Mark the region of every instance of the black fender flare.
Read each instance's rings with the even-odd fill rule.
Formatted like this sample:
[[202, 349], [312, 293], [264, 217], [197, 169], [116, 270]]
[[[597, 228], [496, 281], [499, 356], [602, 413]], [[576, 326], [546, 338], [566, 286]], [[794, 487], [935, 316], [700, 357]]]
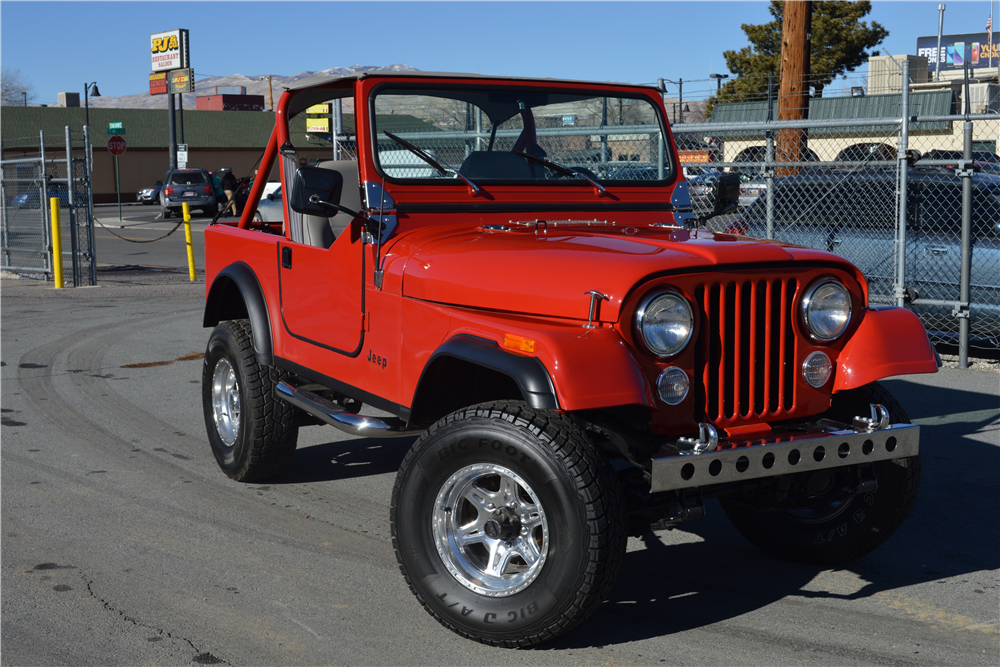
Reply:
[[250, 321], [252, 332], [252, 342], [258, 363], [269, 366], [274, 365], [270, 317], [260, 283], [250, 266], [240, 261], [229, 265], [217, 274], [207, 295], [203, 323], [203, 327], [215, 327], [221, 320], [233, 318], [222, 315], [235, 312], [227, 300], [233, 298], [232, 290], [234, 286], [242, 299], [245, 315]]
[[542, 410], [559, 408], [558, 400], [551, 377], [544, 365], [537, 357], [521, 356], [503, 350], [496, 342], [467, 334], [459, 334], [443, 343], [431, 356], [422, 373], [414, 395], [419, 395], [427, 370], [432, 367], [438, 358], [447, 356], [472, 363], [508, 376], [516, 383], [529, 407]]

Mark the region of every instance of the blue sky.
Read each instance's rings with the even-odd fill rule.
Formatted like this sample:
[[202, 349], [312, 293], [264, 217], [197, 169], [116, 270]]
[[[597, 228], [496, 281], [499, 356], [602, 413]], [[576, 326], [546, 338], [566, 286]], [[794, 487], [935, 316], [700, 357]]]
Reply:
[[[684, 80], [685, 99], [705, 99], [716, 86], [709, 73], [727, 73], [722, 52], [748, 46], [740, 25], [769, 22], [766, 2], [539, 2], [327, 2], [207, 1], [199, 2], [0, 2], [0, 64], [20, 70], [35, 89], [37, 103], [55, 103], [58, 91], [82, 91], [84, 82], [98, 81], [101, 94], [115, 96], [140, 93], [148, 89], [149, 34], [179, 28], [190, 29], [191, 56], [196, 75], [283, 74], [345, 66], [403, 63], [423, 70], [652, 83], [659, 77]], [[868, 19], [880, 22], [891, 33], [881, 48], [893, 55], [915, 53], [916, 37], [938, 33], [938, 2], [875, 0]], [[990, 13], [990, 0], [946, 3], [944, 34], [983, 32]], [[1000, 22], [1000, 1], [993, 2]], [[676, 95], [676, 86], [668, 86], [668, 94]]]

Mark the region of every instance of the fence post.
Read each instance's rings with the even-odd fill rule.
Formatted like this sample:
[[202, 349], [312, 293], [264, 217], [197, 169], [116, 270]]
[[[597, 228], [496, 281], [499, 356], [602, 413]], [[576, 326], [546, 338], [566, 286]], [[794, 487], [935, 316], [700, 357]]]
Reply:
[[[40, 174], [42, 182], [42, 193], [43, 197], [40, 201], [49, 201], [47, 186], [47, 167], [45, 151], [44, 134], [44, 130], [39, 130], [39, 136]], [[51, 220], [46, 220], [47, 224], [43, 224], [43, 235], [51, 234], [52, 224]], [[45, 243], [46, 247], [52, 246], [53, 242], [52, 238], [46, 238]], [[62, 267], [60, 255], [59, 260], [59, 267], [61, 272]], [[55, 259], [54, 254], [52, 260], [54, 265]], [[46, 280], [48, 280], [48, 272], [46, 272]], [[54, 266], [48, 267], [54, 270]], [[60, 240], [60, 249], [61, 247], [61, 238]]]
[[[774, 238], [774, 176], [776, 172], [775, 155], [775, 131], [768, 128], [765, 132], [766, 142], [764, 175], [766, 183], [765, 199], [766, 209], [766, 236], [769, 240]], [[768, 73], [768, 111], [767, 122], [771, 123], [774, 119], [773, 108], [773, 73]]]
[[[90, 285], [97, 285], [96, 258], [96, 246], [93, 203], [92, 176], [92, 149], [89, 132], [89, 125], [84, 125], [85, 166], [86, 172], [84, 176], [86, 187], [85, 191], [87, 198], [87, 231], [89, 239], [90, 257]], [[116, 171], [117, 169], [117, 156], [116, 158]], [[120, 202], [119, 204], [119, 215], [120, 213]]]
[[897, 257], [897, 270], [894, 291], [897, 306], [905, 307], [905, 296], [906, 264], [905, 260], [906, 248], [908, 197], [908, 164], [907, 160], [909, 119], [909, 60], [904, 60], [902, 64], [901, 109], [901, 131], [899, 145], [897, 152], [897, 164], [900, 193], [899, 194]]
[[66, 150], [66, 168], [67, 194], [71, 240], [72, 266], [74, 287], [80, 286], [81, 281], [78, 252], [77, 229], [77, 224], [74, 201], [73, 190], [73, 182], [72, 175], [73, 171], [72, 156], [72, 143], [71, 128], [68, 124], [65, 128]]
[[972, 156], [973, 124], [970, 117], [971, 107], [969, 80], [969, 62], [965, 61], [965, 83], [963, 92], [965, 112], [963, 148], [963, 159], [961, 163], [962, 191], [961, 259], [960, 280], [960, 301], [953, 313], [959, 320], [959, 369], [968, 369], [969, 336], [970, 332], [971, 271], [972, 184], [973, 167]]

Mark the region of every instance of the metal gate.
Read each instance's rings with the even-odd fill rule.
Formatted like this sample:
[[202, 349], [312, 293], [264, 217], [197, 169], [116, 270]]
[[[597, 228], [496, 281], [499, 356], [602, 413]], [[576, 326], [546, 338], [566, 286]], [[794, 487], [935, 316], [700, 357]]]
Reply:
[[[96, 285], [96, 261], [91, 180], [89, 134], [86, 130], [74, 133], [67, 125], [64, 146], [46, 146], [45, 134], [41, 131], [37, 140], [37, 156], [0, 159], [0, 174], [2, 230], [0, 241], [0, 268], [11, 271], [45, 276], [47, 280], [52, 278], [55, 260], [69, 265], [65, 273], [72, 276], [73, 286]], [[60, 204], [60, 220], [63, 239], [63, 257], [52, 258], [51, 221], [49, 199], [56, 196]], [[74, 136], [77, 144], [83, 143], [74, 149]], [[3, 149], [12, 148], [7, 142]]]

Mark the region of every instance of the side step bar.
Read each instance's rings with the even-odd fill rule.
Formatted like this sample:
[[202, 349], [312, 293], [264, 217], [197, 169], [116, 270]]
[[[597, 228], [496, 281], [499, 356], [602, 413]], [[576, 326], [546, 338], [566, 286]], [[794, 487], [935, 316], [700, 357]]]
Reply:
[[413, 436], [422, 433], [424, 429], [408, 429], [403, 421], [395, 417], [381, 418], [361, 415], [349, 412], [343, 407], [321, 396], [287, 381], [281, 381], [276, 387], [278, 396], [283, 400], [298, 408], [351, 435], [380, 438]]

